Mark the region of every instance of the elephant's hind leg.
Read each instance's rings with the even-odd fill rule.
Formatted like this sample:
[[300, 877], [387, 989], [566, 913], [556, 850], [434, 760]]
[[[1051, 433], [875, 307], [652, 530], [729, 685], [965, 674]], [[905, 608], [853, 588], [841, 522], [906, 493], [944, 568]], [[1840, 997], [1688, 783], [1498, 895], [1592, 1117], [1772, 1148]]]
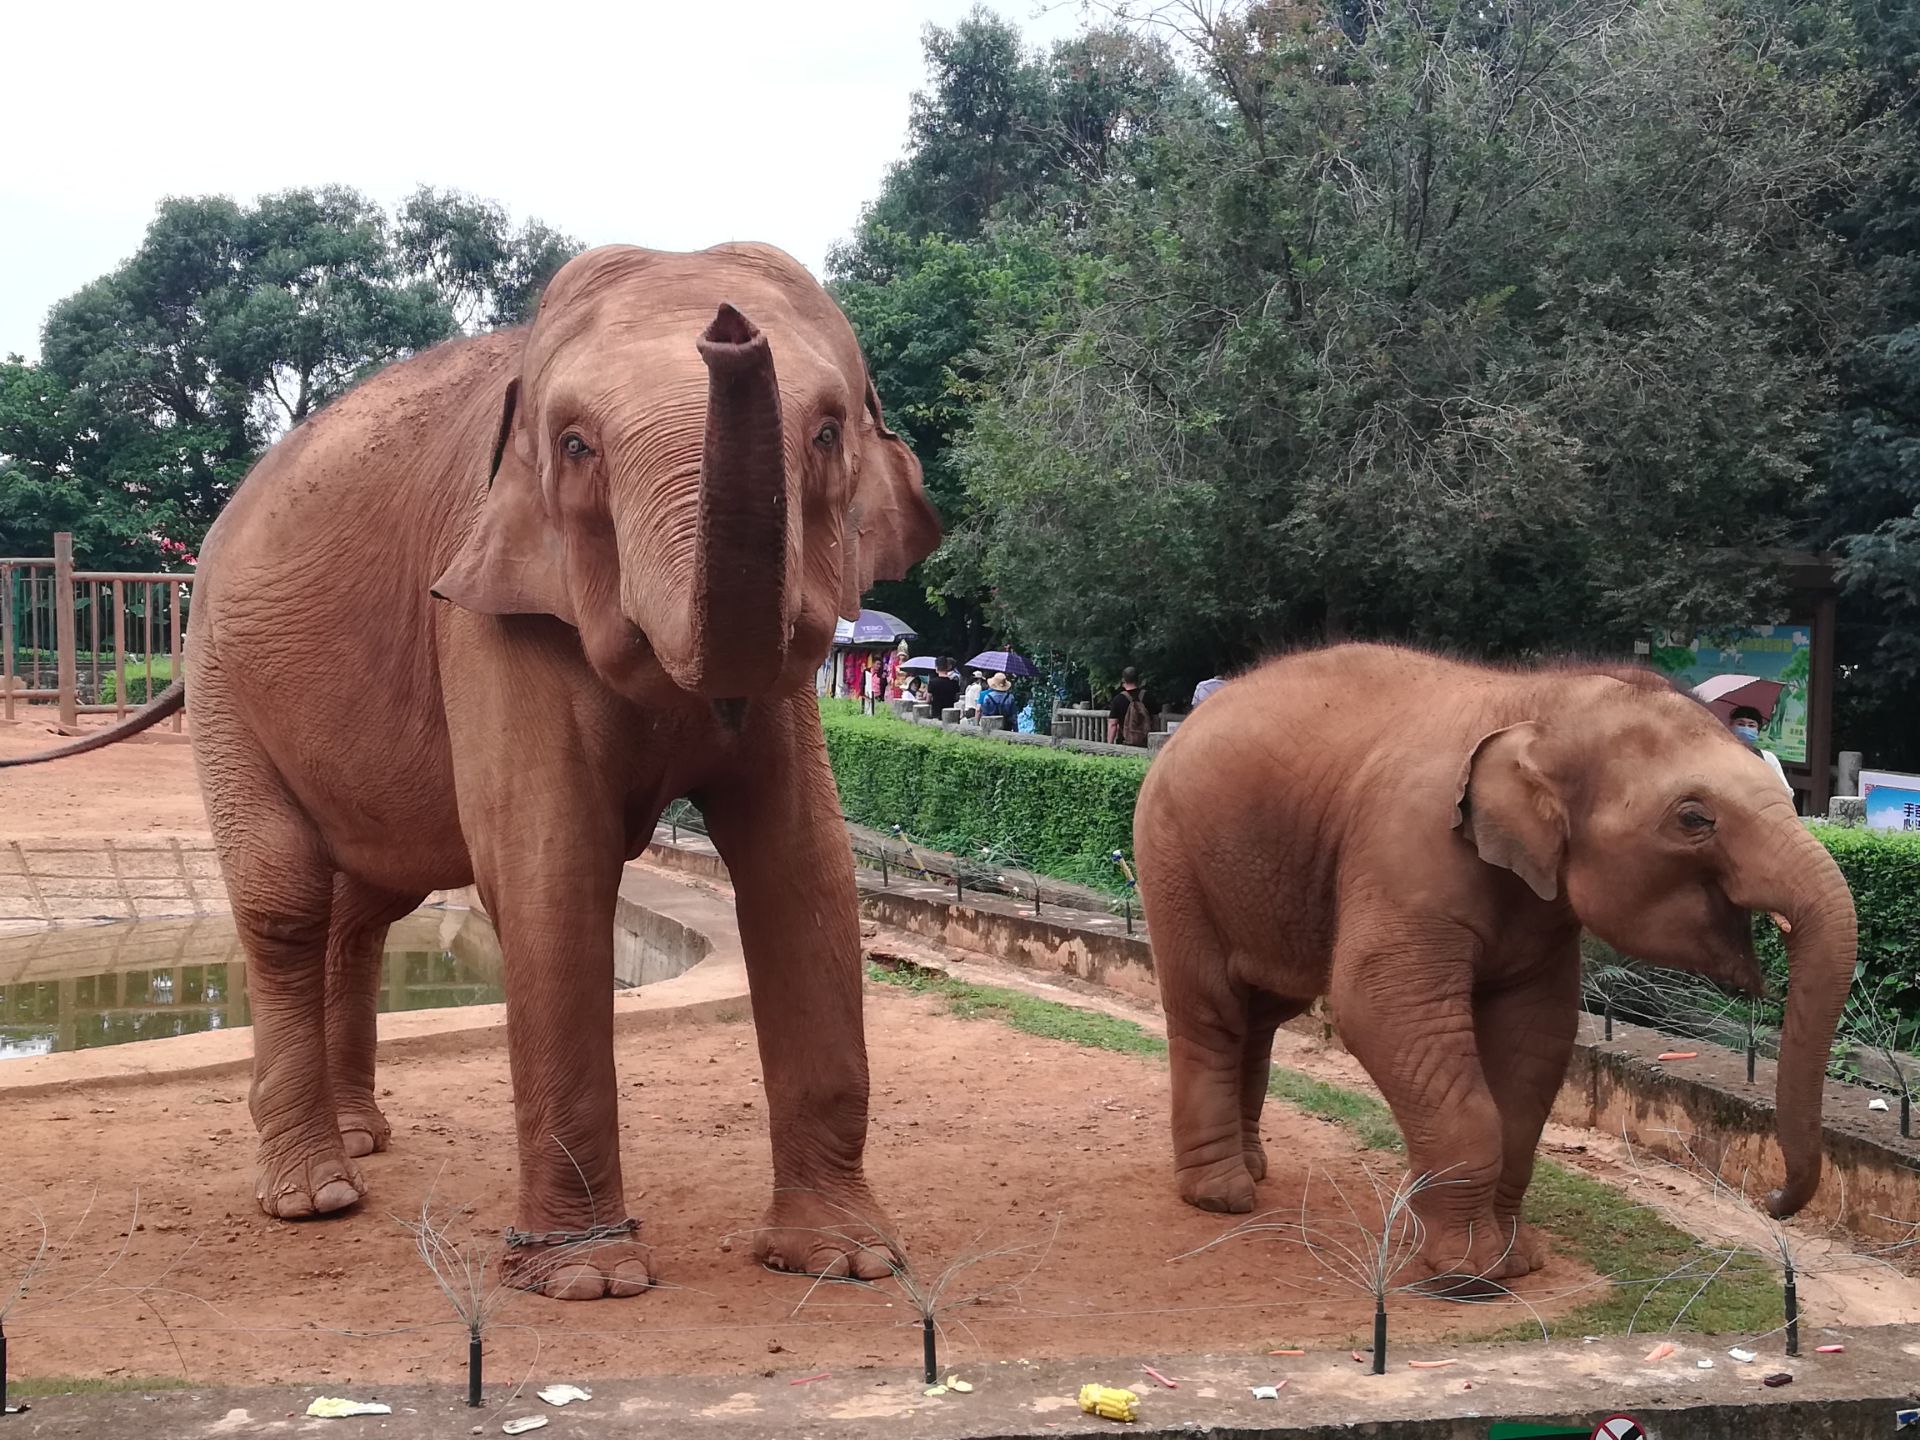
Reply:
[[1307, 1010], [1310, 1002], [1286, 999], [1256, 990], [1249, 998], [1241, 1070], [1242, 1147], [1245, 1163], [1254, 1182], [1266, 1179], [1268, 1164], [1261, 1136], [1261, 1119], [1271, 1080], [1273, 1039], [1278, 1027]]
[[347, 1156], [361, 1157], [388, 1149], [392, 1129], [377, 1103], [374, 1086], [378, 1004], [384, 942], [390, 925], [416, 908], [423, 897], [390, 893], [343, 874], [334, 880], [326, 960], [326, 1033], [328, 1068], [337, 1124]]
[[[1189, 1204], [1208, 1211], [1245, 1214], [1254, 1208], [1254, 1182], [1264, 1170], [1264, 1153], [1258, 1149], [1258, 1110], [1252, 1113], [1254, 1148], [1261, 1170], [1251, 1169], [1248, 1147], [1248, 1092], [1255, 1054], [1270, 1047], [1271, 1028], [1262, 1041], [1251, 1033], [1248, 991], [1230, 978], [1225, 950], [1206, 919], [1175, 884], [1165, 884], [1148, 915], [1168, 1032], [1176, 1180], [1180, 1196]], [[1259, 1084], [1264, 1098], [1264, 1070]]]
[[345, 1210], [365, 1195], [364, 1180], [346, 1155], [336, 1125], [325, 1039], [326, 963], [333, 884], [332, 871], [315, 834], [274, 782], [239, 785], [228, 769], [218, 790], [209, 787], [210, 810], [238, 933], [248, 958], [248, 985], [254, 1032], [253, 1078], [248, 1102], [258, 1135], [257, 1199], [266, 1213], [286, 1220]]

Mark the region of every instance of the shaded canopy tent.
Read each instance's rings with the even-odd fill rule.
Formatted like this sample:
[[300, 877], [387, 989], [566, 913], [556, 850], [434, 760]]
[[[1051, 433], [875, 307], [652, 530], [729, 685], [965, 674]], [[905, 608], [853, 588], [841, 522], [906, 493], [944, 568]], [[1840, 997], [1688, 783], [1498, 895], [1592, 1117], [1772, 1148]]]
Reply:
[[917, 638], [917, 632], [908, 624], [888, 612], [863, 609], [854, 620], [841, 619], [837, 622], [833, 644], [837, 647], [855, 646], [859, 647], [892, 646], [902, 639], [912, 640]]
[[858, 676], [864, 668], [876, 662], [889, 666], [889, 676], [900, 667], [885, 652], [918, 637], [910, 625], [888, 612], [863, 609], [854, 620], [838, 620], [829, 654], [816, 680], [816, 692], [822, 696], [858, 698]]

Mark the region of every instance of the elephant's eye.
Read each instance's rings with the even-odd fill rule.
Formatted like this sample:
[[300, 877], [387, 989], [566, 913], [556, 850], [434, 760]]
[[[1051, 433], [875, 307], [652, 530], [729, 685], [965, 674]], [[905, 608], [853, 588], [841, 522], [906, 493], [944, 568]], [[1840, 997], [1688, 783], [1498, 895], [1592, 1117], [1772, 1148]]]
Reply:
[[1709, 832], [1714, 828], [1715, 820], [1705, 812], [1688, 806], [1679, 812], [1679, 821], [1683, 828], [1689, 832], [1697, 835]]
[[837, 422], [827, 421], [820, 428], [813, 439], [816, 446], [825, 451], [830, 451], [837, 445], [840, 437], [840, 428]]
[[565, 454], [571, 459], [582, 459], [594, 455], [593, 449], [578, 435], [570, 433], [563, 437], [562, 446]]

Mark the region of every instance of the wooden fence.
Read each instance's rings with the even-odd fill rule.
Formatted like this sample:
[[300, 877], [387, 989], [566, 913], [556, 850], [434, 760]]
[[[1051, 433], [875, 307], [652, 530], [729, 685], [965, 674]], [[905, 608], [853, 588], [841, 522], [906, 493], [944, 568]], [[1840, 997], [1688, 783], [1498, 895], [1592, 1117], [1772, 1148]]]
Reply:
[[[0, 557], [0, 717], [14, 719], [16, 703], [58, 702], [61, 728], [75, 728], [81, 715], [120, 714], [137, 707], [184, 673], [183, 641], [191, 603], [192, 574], [76, 571], [73, 562], [72, 535], [56, 533], [51, 557]], [[182, 726], [178, 712], [170, 722], [177, 732]]]

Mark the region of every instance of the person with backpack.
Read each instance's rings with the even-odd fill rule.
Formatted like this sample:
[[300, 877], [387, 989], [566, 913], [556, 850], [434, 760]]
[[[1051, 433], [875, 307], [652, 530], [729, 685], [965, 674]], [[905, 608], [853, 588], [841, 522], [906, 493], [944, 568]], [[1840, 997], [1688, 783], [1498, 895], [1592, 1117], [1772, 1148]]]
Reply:
[[995, 673], [988, 681], [979, 698], [978, 711], [981, 720], [998, 717], [1010, 722], [1005, 728], [1012, 728], [1011, 723], [1017, 712], [1018, 707], [1008, 677], [1002, 673]]
[[1140, 684], [1137, 670], [1130, 666], [1123, 669], [1120, 690], [1115, 693], [1109, 707], [1108, 743], [1145, 748], [1152, 728], [1153, 702]]

